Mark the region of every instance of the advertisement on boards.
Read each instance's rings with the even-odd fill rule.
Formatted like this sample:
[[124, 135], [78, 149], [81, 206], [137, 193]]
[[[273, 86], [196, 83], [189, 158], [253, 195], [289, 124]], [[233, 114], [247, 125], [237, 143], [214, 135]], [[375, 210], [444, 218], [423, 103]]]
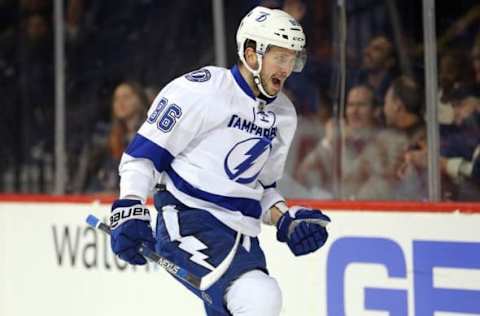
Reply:
[[[283, 295], [282, 315], [370, 316], [437, 316], [480, 315], [480, 213], [436, 212], [404, 212], [391, 209], [383, 211], [326, 210], [333, 220], [329, 228], [330, 237], [326, 245], [314, 254], [298, 258], [293, 256], [286, 245], [275, 241], [275, 228], [265, 226], [260, 236], [261, 244], [266, 254], [269, 271], [279, 282]], [[89, 212], [106, 220], [109, 210], [107, 204], [77, 203], [37, 203], [5, 202], [0, 204], [0, 315], [14, 316], [33, 315], [130, 315], [134, 313], [146, 313], [162, 315], [203, 315], [203, 303], [181, 286], [166, 272], [152, 264], [141, 267], [130, 266], [112, 254], [107, 236], [84, 223]]]

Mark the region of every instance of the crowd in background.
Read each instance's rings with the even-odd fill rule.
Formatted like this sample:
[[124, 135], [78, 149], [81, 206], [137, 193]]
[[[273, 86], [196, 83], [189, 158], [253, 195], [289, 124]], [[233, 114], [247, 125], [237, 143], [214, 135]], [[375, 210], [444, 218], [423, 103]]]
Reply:
[[[309, 57], [304, 72], [291, 75], [284, 90], [294, 102], [299, 118], [299, 128], [290, 153], [286, 174], [280, 185], [289, 197], [359, 199], [424, 200], [428, 198], [428, 165], [424, 81], [425, 76], [421, 1], [347, 0], [347, 67], [345, 112], [339, 113], [338, 13], [333, 0], [225, 1], [224, 5], [229, 65], [237, 63], [235, 34], [240, 18], [255, 5], [283, 8], [303, 24], [307, 36]], [[164, 85], [174, 78], [194, 69], [214, 63], [212, 10], [211, 1], [172, 1], [136, 0], [118, 1], [67, 0], [65, 4], [67, 133], [68, 177], [66, 193], [114, 194], [118, 187], [117, 166], [123, 150], [143, 120], [152, 100]], [[0, 0], [0, 85], [2, 117], [0, 126], [4, 141], [0, 151], [0, 192], [49, 193], [53, 190], [54, 150], [54, 78], [52, 0]], [[466, 0], [453, 7], [437, 0], [438, 76], [438, 94], [437, 106], [440, 136], [440, 164], [442, 180], [442, 200], [480, 200], [480, 5]]]

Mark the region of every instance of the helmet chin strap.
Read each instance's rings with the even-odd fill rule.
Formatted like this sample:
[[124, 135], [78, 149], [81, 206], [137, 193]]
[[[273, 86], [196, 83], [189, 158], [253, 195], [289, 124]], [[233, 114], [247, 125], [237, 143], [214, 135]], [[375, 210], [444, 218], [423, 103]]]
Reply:
[[273, 98], [277, 95], [271, 95], [267, 93], [262, 84], [260, 74], [262, 67], [262, 55], [256, 52], [257, 56], [258, 64], [259, 65], [257, 70], [253, 70], [246, 62], [244, 58], [241, 58], [241, 60], [244, 65], [247, 69], [249, 71], [252, 73], [254, 82], [258, 88], [261, 93], [265, 96], [269, 98]]

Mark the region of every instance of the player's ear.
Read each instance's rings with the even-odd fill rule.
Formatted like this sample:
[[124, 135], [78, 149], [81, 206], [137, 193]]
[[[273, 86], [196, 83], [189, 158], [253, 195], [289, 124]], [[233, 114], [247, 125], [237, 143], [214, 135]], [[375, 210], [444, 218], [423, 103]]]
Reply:
[[258, 69], [258, 64], [257, 55], [255, 49], [251, 47], [247, 47], [244, 52], [245, 60], [251, 69]]

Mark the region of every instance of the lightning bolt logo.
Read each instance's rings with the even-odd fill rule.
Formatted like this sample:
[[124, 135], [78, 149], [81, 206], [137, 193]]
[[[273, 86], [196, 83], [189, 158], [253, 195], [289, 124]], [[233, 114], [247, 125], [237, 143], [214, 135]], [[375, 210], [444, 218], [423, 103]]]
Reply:
[[[271, 147], [271, 143], [269, 139], [264, 137], [260, 138], [256, 138], [247, 140], [248, 141], [256, 141], [256, 143], [245, 153], [242, 155], [247, 158], [235, 166], [231, 172], [227, 164], [228, 156], [225, 162], [225, 169], [229, 178], [236, 181], [240, 183], [248, 183], [252, 181], [257, 177], [261, 170], [261, 168], [253, 175], [246, 178], [238, 178], [253, 166], [256, 162], [259, 157], [267, 150]], [[231, 152], [236, 148], [234, 147]]]
[[255, 19], [257, 22], [261, 22], [265, 21], [270, 14], [262, 11], [261, 13], [260, 11], [260, 15]]
[[209, 248], [205, 244], [193, 236], [182, 237], [177, 239], [180, 243], [179, 248], [191, 254], [190, 260], [210, 270], [214, 270], [216, 268], [210, 264], [206, 261], [209, 257], [200, 251]]

